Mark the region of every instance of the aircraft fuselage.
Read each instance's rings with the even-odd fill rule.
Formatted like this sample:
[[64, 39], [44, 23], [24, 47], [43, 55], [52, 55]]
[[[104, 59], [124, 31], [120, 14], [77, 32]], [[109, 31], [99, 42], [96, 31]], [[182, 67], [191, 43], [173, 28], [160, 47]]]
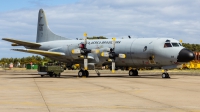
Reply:
[[[115, 52], [117, 53], [121, 53], [126, 54], [126, 58], [116, 58], [116, 66], [123, 66], [142, 67], [159, 67], [171, 65], [178, 65], [182, 63], [177, 61], [179, 59], [177, 59], [181, 50], [185, 48], [176, 40], [171, 38], [135, 38], [133, 39], [117, 39], [116, 42]], [[56, 41], [52, 41], [39, 43], [42, 45], [39, 49], [40, 50], [48, 50], [58, 52], [64, 52], [66, 56], [64, 59], [56, 59], [58, 60], [66, 62], [72, 62], [76, 63], [79, 55], [75, 55], [71, 53], [72, 49], [78, 48], [79, 44], [85, 40], [58, 40]], [[104, 51], [105, 48], [112, 48], [112, 40], [110, 39], [98, 39], [96, 40], [87, 40], [87, 48], [90, 49], [100, 49], [100, 52]], [[98, 64], [102, 64], [105, 63], [107, 58], [99, 56], [101, 55], [97, 53], [97, 58]], [[165, 43], [167, 43], [171, 45], [172, 46], [164, 47]], [[95, 57], [93, 53], [89, 53], [90, 56], [91, 54], [94, 58]], [[79, 62], [83, 62], [81, 59]]]

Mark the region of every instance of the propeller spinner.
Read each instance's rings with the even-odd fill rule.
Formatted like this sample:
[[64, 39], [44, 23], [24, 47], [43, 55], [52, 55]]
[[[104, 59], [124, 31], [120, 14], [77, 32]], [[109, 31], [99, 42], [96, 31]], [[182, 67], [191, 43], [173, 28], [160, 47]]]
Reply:
[[116, 72], [115, 71], [115, 61], [116, 57], [123, 58], [127, 57], [126, 56], [125, 54], [121, 54], [115, 53], [115, 46], [116, 38], [112, 38], [112, 49], [111, 47], [109, 52], [103, 52], [102, 51], [101, 56], [110, 58], [107, 60], [112, 62], [112, 73]]

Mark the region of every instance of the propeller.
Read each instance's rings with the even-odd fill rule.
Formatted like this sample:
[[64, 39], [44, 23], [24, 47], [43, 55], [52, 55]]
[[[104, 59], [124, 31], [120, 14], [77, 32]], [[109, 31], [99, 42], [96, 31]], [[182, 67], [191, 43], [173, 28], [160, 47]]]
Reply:
[[182, 44], [183, 41], [181, 40], [178, 41]]
[[115, 61], [116, 57], [120, 58], [124, 58], [127, 56], [125, 54], [121, 54], [115, 53], [115, 46], [116, 38], [112, 38], [112, 48], [109, 48], [111, 49], [107, 52], [103, 52], [102, 51], [101, 56], [110, 58], [106, 60], [109, 61], [113, 62], [112, 63], [112, 73], [116, 72], [115, 71]]
[[94, 53], [98, 54], [99, 53], [99, 49], [87, 49], [86, 45], [87, 47], [87, 33], [84, 33], [84, 43], [80, 43], [79, 46], [79, 48], [75, 49], [72, 50], [72, 54], [79, 54], [83, 55], [78, 57], [83, 57], [84, 59], [84, 70], [87, 70], [88, 68], [88, 54], [90, 53]]
[[84, 55], [84, 69], [87, 70], [88, 68], [88, 58], [87, 60], [88, 53], [91, 53], [91, 50], [86, 48], [87, 42], [87, 33], [84, 33], [84, 38], [85, 36], [84, 41], [84, 46], [82, 50], [82, 55]]

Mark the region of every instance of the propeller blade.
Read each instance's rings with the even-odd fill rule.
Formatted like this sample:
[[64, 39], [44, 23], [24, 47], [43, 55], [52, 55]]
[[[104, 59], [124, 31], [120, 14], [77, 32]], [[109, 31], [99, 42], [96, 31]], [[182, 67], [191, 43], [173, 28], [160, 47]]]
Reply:
[[178, 41], [182, 44], [183, 41], [182, 40]]
[[112, 38], [113, 42], [112, 40], [113, 49], [115, 49], [115, 44], [116, 38], [114, 37]]
[[84, 41], [85, 47], [86, 49], [87, 39], [87, 33], [84, 33], [84, 38], [85, 36]]
[[98, 49], [93, 49], [92, 48], [91, 53], [96, 53], [97, 54], [101, 51]]
[[115, 73], [115, 62], [113, 60], [112, 65], [112, 73]]
[[88, 68], [88, 59], [86, 58], [84, 58], [84, 69], [87, 70]]
[[81, 53], [80, 49], [72, 49], [71, 53], [72, 51], [72, 54], [80, 54]]
[[126, 58], [126, 55], [124, 54], [119, 54], [119, 56], [117, 57], [122, 58]]
[[109, 57], [109, 52], [102, 52], [101, 55], [103, 57]]

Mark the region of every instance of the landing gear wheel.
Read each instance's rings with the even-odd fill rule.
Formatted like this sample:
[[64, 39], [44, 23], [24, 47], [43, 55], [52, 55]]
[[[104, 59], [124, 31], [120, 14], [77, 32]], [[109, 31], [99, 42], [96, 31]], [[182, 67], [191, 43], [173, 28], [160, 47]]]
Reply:
[[81, 77], [85, 75], [85, 74], [84, 70], [80, 70], [78, 73], [78, 77]]
[[52, 77], [53, 77], [53, 73], [49, 73], [49, 76]]
[[136, 70], [129, 70], [129, 76], [138, 76], [138, 71]]
[[83, 71], [85, 72], [85, 76], [88, 77], [89, 76], [89, 72], [87, 70]]
[[168, 73], [163, 73], [162, 76], [162, 78], [170, 78]]
[[41, 75], [41, 77], [44, 77], [44, 75]]
[[59, 77], [62, 75], [59, 73], [58, 76]]
[[129, 76], [133, 76], [134, 72], [133, 74], [133, 70], [129, 70]]
[[133, 70], [133, 74], [134, 72], [133, 76], [138, 76], [138, 71], [137, 70]]
[[162, 78], [165, 78], [166, 76], [166, 74], [164, 73], [162, 73]]

